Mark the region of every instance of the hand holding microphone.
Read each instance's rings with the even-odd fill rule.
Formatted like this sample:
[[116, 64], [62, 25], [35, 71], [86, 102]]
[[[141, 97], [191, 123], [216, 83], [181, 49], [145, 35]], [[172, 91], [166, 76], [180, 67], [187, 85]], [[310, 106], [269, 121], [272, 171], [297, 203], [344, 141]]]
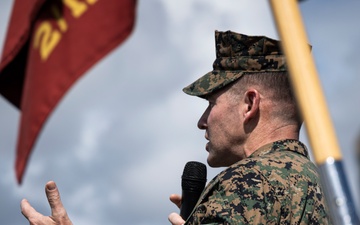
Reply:
[[182, 194], [180, 211], [180, 215], [185, 221], [189, 217], [195, 206], [205, 186], [207, 173], [206, 166], [200, 162], [190, 161], [185, 165], [182, 177], [182, 183], [181, 181], [182, 190]]
[[206, 182], [206, 166], [200, 162], [190, 161], [185, 166], [182, 177], [182, 184], [181, 182], [182, 190], [182, 196], [174, 194], [170, 196], [171, 203], [172, 202], [180, 208], [180, 215], [176, 213], [171, 213], [168, 218], [172, 225], [183, 225], [185, 221], [190, 215], [194, 208], [205, 186]]

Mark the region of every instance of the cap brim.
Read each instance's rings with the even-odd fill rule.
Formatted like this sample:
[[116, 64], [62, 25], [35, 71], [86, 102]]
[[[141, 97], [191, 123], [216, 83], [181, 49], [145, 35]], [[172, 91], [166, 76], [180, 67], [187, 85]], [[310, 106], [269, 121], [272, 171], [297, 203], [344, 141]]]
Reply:
[[220, 89], [228, 84], [229, 84], [238, 79], [243, 75], [245, 71], [232, 71], [218, 70], [214, 70], [210, 72], [209, 72], [200, 78], [183, 89], [183, 91], [187, 94], [194, 96], [202, 97], [215, 91]]

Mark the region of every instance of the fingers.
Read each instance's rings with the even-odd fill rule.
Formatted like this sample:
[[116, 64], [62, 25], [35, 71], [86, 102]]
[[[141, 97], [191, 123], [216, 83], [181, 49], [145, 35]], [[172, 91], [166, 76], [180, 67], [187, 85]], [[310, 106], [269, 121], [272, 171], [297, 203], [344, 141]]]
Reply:
[[[173, 225], [183, 225], [185, 222], [181, 216], [177, 213], [171, 213], [168, 217], [168, 219], [171, 223]], [[182, 197], [180, 195], [176, 194], [171, 194], [169, 198], [170, 198], [170, 201], [174, 203], [179, 209], [181, 206], [181, 201]]]
[[50, 205], [52, 218], [60, 224], [72, 224], [63, 205], [61, 201], [60, 194], [57, 187], [55, 182], [54, 181], [50, 181], [46, 184], [45, 189], [45, 191], [48, 199], [49, 205]]
[[170, 201], [174, 203], [179, 209], [181, 206], [181, 199], [182, 199], [180, 195], [175, 194], [171, 194], [170, 197]]
[[32, 225], [73, 225], [68, 216], [65, 209], [62, 204], [59, 192], [56, 186], [55, 182], [51, 181], [45, 185], [45, 190], [49, 204], [51, 208], [52, 214], [51, 216], [45, 216], [37, 212], [29, 203], [25, 198], [21, 202], [21, 211], [22, 213], [30, 223]]
[[175, 213], [171, 213], [168, 217], [168, 219], [172, 225], [183, 225], [185, 222], [181, 217], [179, 214]]
[[61, 201], [60, 194], [55, 183], [56, 182], [50, 181], [45, 185], [45, 190], [48, 201], [52, 212], [52, 215], [56, 217], [57, 215], [66, 213], [65, 210]]

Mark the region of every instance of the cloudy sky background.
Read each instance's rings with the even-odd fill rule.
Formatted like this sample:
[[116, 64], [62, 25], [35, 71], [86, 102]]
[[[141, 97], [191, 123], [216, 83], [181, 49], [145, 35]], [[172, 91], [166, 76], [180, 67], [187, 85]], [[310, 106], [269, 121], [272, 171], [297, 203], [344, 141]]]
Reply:
[[[34, 149], [22, 185], [18, 185], [15, 179], [14, 165], [16, 141], [19, 123], [19, 112], [1, 96], [0, 101], [0, 223], [6, 225], [28, 224], [20, 213], [19, 204], [22, 198], [27, 198], [36, 209], [44, 214], [51, 213], [43, 190], [47, 180], [55, 180], [62, 194], [62, 198], [74, 225], [122, 224], [143, 225], [168, 225], [167, 217], [169, 213], [178, 209], [167, 200], [170, 193], [180, 193], [181, 176], [184, 165], [192, 159], [206, 163], [204, 132], [197, 129], [196, 123], [207, 105], [206, 101], [183, 94], [181, 89], [192, 81], [210, 70], [215, 57], [214, 40], [214, 30], [231, 30], [251, 35], [265, 35], [278, 38], [267, 0], [197, 0], [170, 1], [166, 0], [147, 0], [138, 2], [136, 28], [128, 40], [97, 64], [74, 85], [58, 106], [47, 122]], [[360, 43], [359, 14], [360, 2], [356, 0], [308, 0], [300, 4], [310, 43], [313, 47], [313, 54], [343, 156], [349, 183], [357, 205], [359, 205], [359, 169], [355, 144], [360, 134], [360, 87]], [[0, 52], [2, 48], [12, 4], [12, 0], [1, 0], [0, 5]], [[208, 168], [208, 180], [220, 170]], [[301, 140], [308, 143], [303, 129]]]

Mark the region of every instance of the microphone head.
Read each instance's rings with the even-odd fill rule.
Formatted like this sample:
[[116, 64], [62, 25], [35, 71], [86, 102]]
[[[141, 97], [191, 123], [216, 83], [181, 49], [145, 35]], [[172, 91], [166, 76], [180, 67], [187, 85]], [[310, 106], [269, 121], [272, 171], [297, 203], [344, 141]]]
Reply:
[[194, 161], [190, 161], [185, 165], [182, 177], [182, 183], [181, 181], [182, 189], [185, 190], [192, 191], [196, 191], [203, 190], [205, 186], [206, 182], [207, 170], [206, 166], [202, 163]]

